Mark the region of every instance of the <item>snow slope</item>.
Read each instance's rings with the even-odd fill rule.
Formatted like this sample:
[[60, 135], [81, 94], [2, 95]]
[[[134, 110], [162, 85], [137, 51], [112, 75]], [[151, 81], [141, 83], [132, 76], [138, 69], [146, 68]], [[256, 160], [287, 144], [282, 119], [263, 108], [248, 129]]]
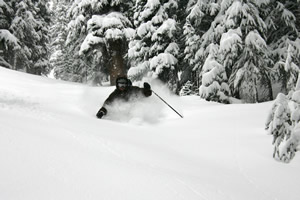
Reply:
[[[289, 165], [275, 161], [272, 157], [272, 138], [264, 130], [264, 122], [272, 103], [225, 105], [203, 101], [196, 97], [173, 97], [159, 86], [153, 86], [154, 90], [181, 112], [185, 118], [181, 118], [154, 96], [136, 104], [118, 106], [113, 112], [119, 111], [123, 113], [116, 118], [112, 115], [100, 120], [95, 118], [95, 114], [105, 99], [114, 88], [110, 87], [93, 87], [54, 80], [13, 71], [0, 67], [0, 200], [7, 200], [88, 200], [223, 200], [298, 200], [300, 196], [300, 158], [296, 156]], [[132, 112], [128, 113], [130, 107]]]

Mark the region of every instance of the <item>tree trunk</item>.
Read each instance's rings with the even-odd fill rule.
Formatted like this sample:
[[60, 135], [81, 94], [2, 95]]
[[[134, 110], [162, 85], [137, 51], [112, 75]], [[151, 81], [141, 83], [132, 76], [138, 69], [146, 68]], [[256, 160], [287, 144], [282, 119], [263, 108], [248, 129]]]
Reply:
[[111, 61], [111, 65], [109, 69], [110, 79], [110, 83], [111, 85], [115, 85], [116, 83], [116, 79], [120, 76], [126, 76], [126, 70], [124, 64], [122, 48], [122, 42], [121, 40], [117, 40], [115, 41], [111, 41], [110, 44], [110, 52], [112, 60]]

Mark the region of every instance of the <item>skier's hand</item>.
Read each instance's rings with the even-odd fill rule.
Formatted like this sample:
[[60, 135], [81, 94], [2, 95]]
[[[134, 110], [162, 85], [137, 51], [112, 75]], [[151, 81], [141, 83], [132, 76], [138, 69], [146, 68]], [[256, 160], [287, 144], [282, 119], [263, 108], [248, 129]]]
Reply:
[[96, 113], [97, 118], [101, 119], [105, 114], [106, 116], [107, 111], [106, 108], [102, 107], [97, 113], [97, 115]]
[[148, 97], [152, 95], [152, 92], [150, 84], [146, 82], [144, 82], [144, 94], [147, 98]]
[[151, 87], [149, 83], [145, 82], [144, 83], [144, 88], [148, 90], [151, 90]]
[[97, 114], [96, 113], [97, 118], [101, 119], [104, 115], [104, 112], [100, 110]]

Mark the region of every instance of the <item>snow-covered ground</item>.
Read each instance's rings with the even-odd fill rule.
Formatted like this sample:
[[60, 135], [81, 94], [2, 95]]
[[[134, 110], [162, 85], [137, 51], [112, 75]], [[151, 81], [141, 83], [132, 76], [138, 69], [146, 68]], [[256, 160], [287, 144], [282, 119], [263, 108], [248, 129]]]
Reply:
[[265, 132], [264, 123], [272, 103], [223, 105], [204, 101], [196, 97], [174, 97], [167, 93], [162, 87], [153, 85], [153, 89], [184, 115], [183, 120], [153, 95], [143, 101], [134, 104], [118, 105], [110, 113], [122, 112], [117, 117], [112, 115], [100, 120], [94, 116], [105, 99], [114, 88], [110, 87], [93, 87], [54, 80], [13, 71], [0, 67], [0, 200], [7, 200], [145, 200], [291, 200], [298, 200], [300, 196], [300, 157], [296, 156], [288, 165], [272, 159], [272, 137]]

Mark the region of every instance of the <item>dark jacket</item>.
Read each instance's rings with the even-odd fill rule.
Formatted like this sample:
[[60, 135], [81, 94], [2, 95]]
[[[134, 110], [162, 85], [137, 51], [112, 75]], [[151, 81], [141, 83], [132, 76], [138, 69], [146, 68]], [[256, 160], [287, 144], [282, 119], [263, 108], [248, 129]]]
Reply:
[[98, 118], [102, 118], [102, 116], [107, 114], [107, 110], [106, 107], [114, 102], [114, 101], [119, 100], [127, 102], [128, 101], [132, 101], [137, 100], [142, 97], [148, 97], [152, 95], [152, 91], [150, 86], [148, 83], [144, 83], [144, 88], [140, 88], [136, 86], [130, 86], [132, 85], [127, 86], [125, 90], [121, 90], [117, 87], [109, 96], [105, 101], [103, 105], [100, 109], [96, 115]]
[[151, 89], [140, 88], [136, 86], [129, 86], [125, 89], [127, 90], [122, 91], [118, 89], [115, 89], [104, 102], [103, 106], [108, 105], [115, 101], [116, 100], [125, 100], [123, 101], [135, 100], [141, 97], [147, 97], [151, 95], [152, 93]]

